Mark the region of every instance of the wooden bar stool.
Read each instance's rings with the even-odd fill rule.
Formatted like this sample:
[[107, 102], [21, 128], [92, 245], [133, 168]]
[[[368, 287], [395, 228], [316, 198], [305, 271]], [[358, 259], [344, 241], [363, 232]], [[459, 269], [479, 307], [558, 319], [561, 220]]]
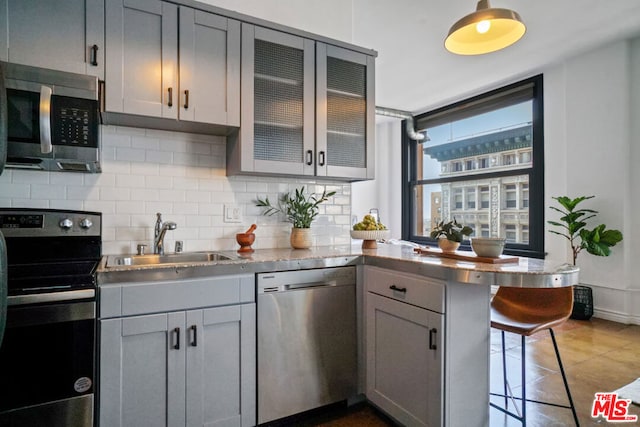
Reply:
[[[562, 363], [554, 333], [552, 328], [560, 325], [566, 321], [571, 315], [573, 303], [573, 287], [551, 288], [530, 288], [500, 287], [491, 302], [491, 327], [501, 330], [504, 394], [491, 393], [491, 395], [504, 397], [504, 408], [491, 402], [491, 406], [520, 421], [526, 427], [526, 402], [531, 402], [564, 408], [571, 409], [576, 426], [580, 425]], [[556, 356], [569, 402], [569, 406], [548, 402], [526, 399], [525, 361], [525, 338], [544, 329], [548, 329], [552, 339]], [[515, 398], [511, 392], [506, 375], [505, 331], [521, 335], [521, 366], [522, 398]], [[508, 404], [509, 398], [513, 401], [516, 412], [509, 411]], [[521, 400], [521, 414], [514, 400]]]

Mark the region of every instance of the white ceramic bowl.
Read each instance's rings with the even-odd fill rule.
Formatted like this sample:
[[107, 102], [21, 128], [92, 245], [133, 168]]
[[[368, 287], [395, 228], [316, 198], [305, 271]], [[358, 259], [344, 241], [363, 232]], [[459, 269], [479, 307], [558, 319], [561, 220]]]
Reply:
[[497, 258], [502, 254], [504, 247], [505, 242], [505, 238], [495, 237], [472, 237], [471, 240], [471, 246], [476, 255], [483, 257]]
[[375, 240], [388, 239], [390, 232], [390, 230], [352, 230], [350, 232], [353, 239], [371, 240]]

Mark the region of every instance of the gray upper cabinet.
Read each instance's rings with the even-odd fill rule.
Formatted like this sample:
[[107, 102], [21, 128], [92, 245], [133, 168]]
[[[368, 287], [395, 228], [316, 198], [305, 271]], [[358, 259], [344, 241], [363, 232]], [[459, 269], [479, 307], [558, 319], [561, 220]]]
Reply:
[[[106, 15], [106, 94], [105, 105], [107, 123], [128, 124], [118, 113], [152, 118], [179, 119], [187, 130], [189, 122], [227, 126], [239, 126], [239, 72], [240, 24], [236, 21], [187, 7], [157, 0], [107, 0]], [[173, 127], [160, 122], [145, 122], [138, 119], [139, 124], [151, 127]], [[180, 131], [179, 126], [172, 126]]]
[[104, 0], [60, 0], [52, 1], [30, 0], [0, 0], [0, 60], [16, 63], [82, 74], [93, 75], [103, 79], [104, 73]]
[[240, 125], [240, 22], [223, 17], [181, 6], [179, 10], [180, 18], [179, 53], [180, 90], [179, 115], [180, 119], [204, 123], [223, 124], [236, 127]]
[[314, 42], [308, 39], [242, 23], [242, 60], [241, 83], [242, 87], [241, 124], [238, 134], [229, 137], [228, 158], [228, 170], [229, 174], [242, 173], [304, 175], [314, 175], [313, 155], [314, 151], [314, 114], [315, 102], [314, 89], [315, 81]]
[[337, 177], [349, 179], [374, 179], [374, 148], [375, 110], [374, 93], [375, 71], [374, 58], [371, 56], [318, 42], [316, 46], [316, 65], [317, 69], [316, 84], [316, 141], [317, 159], [316, 172], [318, 176]]
[[227, 157], [227, 175], [248, 174], [307, 176], [342, 179], [352, 181], [373, 178], [374, 168], [374, 58], [365, 54], [331, 46], [298, 36], [243, 23], [242, 28], [242, 61], [241, 82], [242, 90], [241, 123], [239, 131], [228, 138]]

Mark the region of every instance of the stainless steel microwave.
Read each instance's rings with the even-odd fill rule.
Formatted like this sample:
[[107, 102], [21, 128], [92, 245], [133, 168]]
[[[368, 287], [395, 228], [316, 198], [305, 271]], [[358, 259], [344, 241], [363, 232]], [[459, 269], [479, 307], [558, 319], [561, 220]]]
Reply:
[[99, 90], [98, 81], [96, 77], [39, 68], [10, 63], [0, 62], [0, 174], [4, 162], [7, 168], [16, 168], [57, 171], [87, 172], [92, 173], [101, 172], [100, 159], [99, 114]]

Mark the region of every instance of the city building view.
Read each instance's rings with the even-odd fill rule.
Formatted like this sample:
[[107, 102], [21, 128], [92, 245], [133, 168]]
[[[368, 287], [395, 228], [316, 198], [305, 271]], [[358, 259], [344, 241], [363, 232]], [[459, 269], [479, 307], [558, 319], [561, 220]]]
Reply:
[[[474, 180], [474, 175], [526, 168], [530, 167], [532, 162], [532, 128], [531, 121], [523, 124], [516, 125], [445, 143], [421, 148], [425, 157], [438, 161], [440, 168], [439, 178], [451, 178], [447, 182], [425, 186], [422, 191], [417, 191], [418, 206], [416, 230], [420, 234], [427, 236], [438, 222], [455, 219], [460, 223], [471, 226], [474, 230], [473, 236], [492, 237], [505, 237], [509, 243], [529, 243], [529, 180], [527, 174], [519, 175], [480, 177]], [[455, 179], [464, 176], [464, 180]]]

